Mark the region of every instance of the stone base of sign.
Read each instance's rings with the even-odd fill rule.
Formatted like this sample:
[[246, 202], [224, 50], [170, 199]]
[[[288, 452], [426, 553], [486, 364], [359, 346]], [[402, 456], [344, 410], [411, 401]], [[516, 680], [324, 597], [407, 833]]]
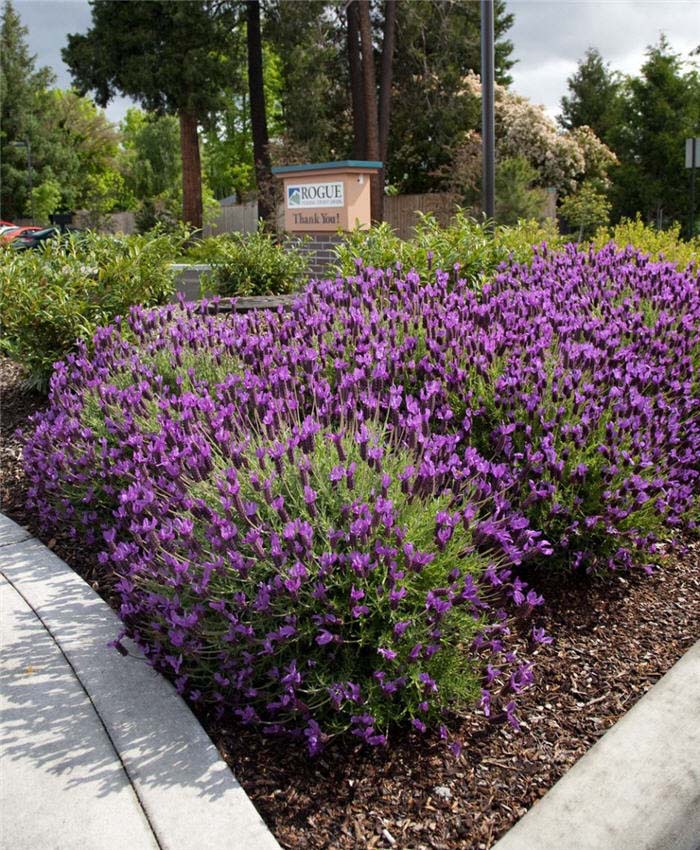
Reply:
[[337, 261], [334, 251], [336, 247], [344, 241], [344, 236], [328, 232], [307, 233], [302, 236], [291, 235], [287, 236], [285, 241], [289, 246], [294, 248], [307, 257], [309, 266], [309, 273], [311, 277], [327, 277], [332, 275], [331, 266], [336, 265]]

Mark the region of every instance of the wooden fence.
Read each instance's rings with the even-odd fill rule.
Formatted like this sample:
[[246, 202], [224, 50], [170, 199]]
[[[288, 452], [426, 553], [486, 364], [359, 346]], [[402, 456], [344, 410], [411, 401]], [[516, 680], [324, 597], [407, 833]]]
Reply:
[[453, 216], [460, 199], [459, 195], [447, 193], [430, 193], [426, 194], [410, 194], [384, 197], [384, 219], [396, 232], [401, 239], [410, 239], [413, 235], [419, 212], [424, 214], [432, 213], [441, 226], [447, 226]]

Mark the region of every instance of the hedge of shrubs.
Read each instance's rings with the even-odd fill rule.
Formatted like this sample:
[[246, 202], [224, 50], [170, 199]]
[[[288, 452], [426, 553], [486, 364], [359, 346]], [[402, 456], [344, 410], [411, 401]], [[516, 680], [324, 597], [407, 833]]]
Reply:
[[124, 315], [133, 304], [155, 305], [164, 303], [174, 290], [174, 273], [170, 268], [171, 260], [180, 251], [185, 235], [156, 232], [143, 236], [113, 236], [83, 233], [47, 241], [41, 249], [18, 252], [10, 246], [0, 251], [0, 349], [28, 368], [30, 385], [45, 390], [54, 364], [74, 349], [77, 337], [89, 341], [98, 326], [109, 322], [117, 315]]
[[[264, 231], [251, 235], [229, 234], [192, 242], [184, 228], [168, 235], [158, 229], [142, 236], [108, 236], [87, 233], [47, 243], [43, 250], [19, 253], [8, 247], [0, 250], [0, 350], [28, 366], [32, 385], [45, 389], [54, 363], [75, 349], [75, 339], [90, 340], [97, 326], [108, 322], [134, 304], [152, 305], [166, 302], [174, 290], [174, 273], [170, 265], [176, 258], [213, 265], [212, 273], [203, 277], [203, 291], [211, 296], [275, 295], [302, 290], [308, 273], [307, 257], [288, 243], [283, 245]], [[494, 231], [459, 211], [449, 227], [441, 227], [430, 214], [420, 217], [413, 240], [401, 240], [386, 223], [366, 231], [354, 231], [337, 249], [337, 263], [332, 273], [354, 275], [358, 258], [368, 267], [414, 269], [423, 277], [431, 275], [434, 268], [452, 269], [458, 264], [460, 276], [477, 288], [493, 277], [500, 265], [509, 262], [531, 263], [534, 245], [548, 244], [550, 251], [561, 247], [564, 241], [553, 223], [520, 222], [516, 227], [496, 227]], [[636, 220], [597, 233], [594, 243], [598, 249], [611, 240], [621, 247], [632, 245], [656, 259], [660, 257], [685, 268], [692, 263], [698, 268], [698, 240], [684, 243], [677, 227], [660, 233]]]
[[202, 278], [202, 289], [205, 294], [227, 297], [277, 295], [300, 290], [303, 286], [308, 272], [308, 258], [292, 245], [280, 243], [272, 234], [260, 230], [251, 234], [231, 233], [208, 238], [189, 247], [186, 258], [191, 262], [211, 264], [213, 270]]
[[[103, 541], [102, 565], [115, 577], [125, 629], [156, 667], [172, 676], [180, 692], [271, 732], [299, 736], [315, 754], [331, 737], [349, 732], [371, 745], [384, 744], [396, 723], [448, 733], [450, 714], [478, 706], [516, 721], [516, 699], [534, 675], [528, 658], [518, 659], [509, 648], [510, 619], [529, 615], [542, 599], [523, 581], [523, 569], [653, 569], [659, 543], [681, 528], [697, 527], [700, 478], [700, 286], [697, 273], [609, 245], [598, 251], [540, 249], [529, 264], [513, 264], [476, 290], [455, 269], [426, 276], [359, 267], [352, 277], [310, 283], [289, 311], [220, 316], [190, 306], [132, 310], [127, 320], [97, 331], [92, 357], [83, 349], [56, 368], [47, 411], [37, 417], [24, 454], [32, 507], [47, 525], [62, 523], [87, 540]], [[532, 641], [549, 640], [532, 622]]]
[[417, 213], [417, 221], [411, 240], [401, 239], [386, 222], [365, 230], [354, 230], [335, 250], [337, 258], [336, 271], [345, 276], [354, 274], [356, 259], [361, 258], [365, 266], [381, 269], [394, 268], [398, 262], [405, 271], [413, 269], [424, 277], [435, 267], [451, 270], [458, 263], [461, 276], [475, 287], [488, 280], [503, 262], [530, 262], [533, 256], [533, 246], [546, 243], [554, 250], [565, 242], [558, 233], [556, 222], [521, 221], [515, 226], [497, 226], [492, 229], [487, 222], [475, 219], [459, 208], [448, 226], [441, 226], [432, 214]]

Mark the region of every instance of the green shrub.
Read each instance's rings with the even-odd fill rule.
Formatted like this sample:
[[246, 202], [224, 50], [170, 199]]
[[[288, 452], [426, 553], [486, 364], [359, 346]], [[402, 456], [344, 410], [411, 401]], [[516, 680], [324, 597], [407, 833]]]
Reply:
[[236, 233], [212, 237], [189, 249], [187, 256], [192, 262], [207, 262], [212, 264], [212, 272], [202, 277], [202, 291], [228, 297], [285, 294], [301, 288], [308, 271], [307, 258], [293, 246], [278, 244], [272, 235], [260, 230], [255, 233], [247, 235]]
[[700, 238], [696, 237], [688, 242], [680, 236], [681, 226], [677, 222], [667, 230], [659, 230], [643, 222], [639, 213], [635, 220], [624, 219], [612, 228], [599, 228], [593, 239], [593, 244], [597, 250], [612, 240], [620, 248], [631, 246], [650, 256], [654, 260], [663, 259], [676, 263], [680, 270], [687, 268], [691, 263], [700, 264]]
[[0, 314], [2, 321], [0, 345], [5, 354], [29, 367], [29, 384], [41, 389], [46, 388], [53, 364], [73, 350], [77, 339], [90, 340], [96, 328], [125, 313], [134, 304], [153, 305], [165, 302], [174, 290], [173, 274], [169, 264], [179, 251], [183, 236], [156, 232], [146, 236], [110, 236], [87, 233], [47, 241], [40, 249], [23, 251], [7, 250], [0, 253]]
[[611, 206], [604, 193], [600, 191], [593, 181], [585, 181], [577, 192], [566, 197], [562, 202], [559, 211], [562, 217], [572, 226], [578, 228], [578, 241], [591, 235], [595, 230], [608, 223]]
[[533, 256], [533, 245], [546, 241], [553, 248], [558, 247], [562, 241], [553, 222], [520, 221], [516, 226], [497, 226], [492, 234], [487, 224], [469, 217], [465, 211], [459, 209], [449, 227], [442, 227], [432, 214], [420, 214], [412, 240], [404, 240], [397, 236], [387, 223], [383, 223], [368, 230], [356, 230], [350, 233], [345, 241], [336, 249], [337, 269], [343, 275], [354, 274], [357, 259], [362, 259], [365, 265], [377, 268], [395, 267], [397, 260], [406, 269], [413, 268], [422, 275], [428, 274], [430, 267], [452, 270], [456, 263], [460, 266], [459, 275], [477, 285], [494, 273], [501, 262], [511, 259], [520, 262], [528, 262]]

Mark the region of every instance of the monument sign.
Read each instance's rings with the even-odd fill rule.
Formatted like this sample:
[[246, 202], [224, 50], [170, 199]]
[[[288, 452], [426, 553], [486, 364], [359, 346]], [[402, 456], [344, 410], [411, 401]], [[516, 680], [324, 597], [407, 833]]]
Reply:
[[368, 228], [371, 221], [370, 198], [370, 176], [382, 168], [381, 162], [347, 160], [343, 161], [280, 167], [272, 168], [273, 173], [283, 180], [284, 190], [285, 230], [291, 232], [350, 231], [358, 225], [362, 228]]

